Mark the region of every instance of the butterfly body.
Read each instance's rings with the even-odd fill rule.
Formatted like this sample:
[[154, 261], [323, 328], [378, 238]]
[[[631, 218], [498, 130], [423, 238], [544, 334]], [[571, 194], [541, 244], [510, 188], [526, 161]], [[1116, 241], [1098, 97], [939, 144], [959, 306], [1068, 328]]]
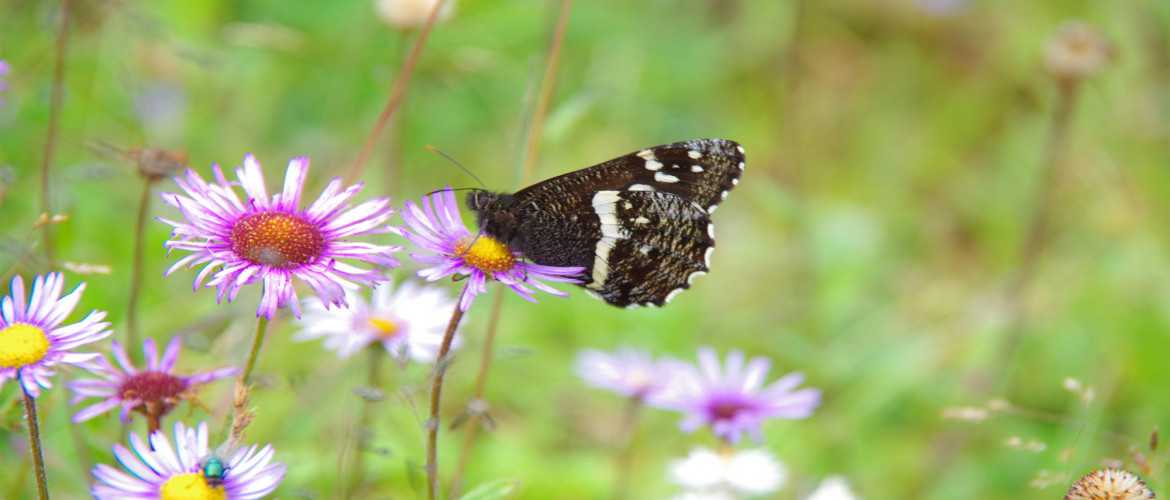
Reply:
[[465, 202], [477, 214], [480, 230], [521, 253], [527, 259], [541, 265], [585, 267], [582, 286], [616, 306], [648, 305], [662, 306], [708, 270], [714, 245], [714, 230], [709, 217], [738, 181], [744, 166], [743, 150], [736, 142], [720, 139], [699, 139], [650, 148], [537, 183], [514, 194], [472, 191]]

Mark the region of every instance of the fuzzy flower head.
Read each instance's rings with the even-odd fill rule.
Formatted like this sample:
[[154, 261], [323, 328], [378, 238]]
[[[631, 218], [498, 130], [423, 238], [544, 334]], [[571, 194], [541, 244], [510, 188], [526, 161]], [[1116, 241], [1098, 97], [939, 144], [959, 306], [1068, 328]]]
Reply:
[[[325, 346], [334, 351], [343, 359], [349, 357], [374, 343], [379, 343], [394, 357], [403, 361], [410, 359], [420, 362], [435, 362], [455, 301], [442, 289], [406, 281], [395, 290], [389, 283], [375, 286], [370, 303], [353, 290], [347, 300], [352, 306], [347, 309], [326, 309], [321, 300], [314, 297], [304, 300], [305, 315], [299, 320], [303, 330], [296, 337], [301, 340], [324, 338]], [[452, 346], [457, 348], [461, 338], [456, 334]]]
[[[300, 208], [301, 197], [309, 166], [309, 158], [299, 157], [291, 160], [286, 170], [283, 191], [269, 197], [259, 162], [250, 153], [236, 172], [237, 182], [229, 182], [218, 165], [213, 165], [214, 183], [209, 183], [192, 170], [174, 180], [186, 194], [163, 193], [163, 200], [183, 213], [183, 221], [160, 219], [174, 228], [166, 247], [191, 252], [168, 269], [167, 275], [180, 268], [202, 266], [194, 281], [196, 290], [210, 276], [205, 286], [217, 288], [217, 301], [232, 301], [244, 286], [259, 281], [263, 288], [257, 315], [272, 318], [278, 308], [289, 306], [298, 318], [300, 309], [293, 281], [294, 277], [309, 285], [327, 307], [347, 307], [345, 289], [386, 281], [378, 270], [351, 265], [338, 259], [345, 259], [394, 268], [399, 263], [391, 254], [400, 248], [347, 240], [354, 237], [396, 231], [385, 223], [393, 213], [388, 198], [377, 198], [350, 208], [349, 202], [362, 188], [361, 183], [342, 189], [342, 179], [334, 178], [314, 202], [304, 209]], [[242, 202], [234, 190], [237, 184], [243, 188], [247, 200]]]
[[432, 11], [438, 2], [442, 1], [446, 4], [440, 7], [437, 21], [444, 21], [452, 16], [455, 0], [375, 0], [375, 8], [380, 19], [396, 29], [404, 29], [419, 28], [426, 24]]
[[698, 354], [699, 366], [686, 365], [675, 373], [674, 380], [657, 400], [656, 405], [682, 412], [686, 415], [681, 424], [683, 431], [692, 432], [702, 426], [708, 426], [715, 435], [730, 443], [736, 443], [746, 432], [758, 440], [762, 439], [761, 426], [766, 420], [774, 418], [795, 419], [807, 418], [820, 403], [820, 391], [813, 389], [794, 390], [804, 381], [800, 373], [789, 374], [765, 387], [764, 382], [770, 367], [770, 361], [762, 357], [753, 358], [745, 365], [743, 352], [732, 351], [722, 367], [715, 351], [709, 348], [701, 348]]
[[1067, 500], [1153, 500], [1156, 496], [1139, 477], [1127, 471], [1116, 469], [1105, 469], [1095, 471], [1083, 477], [1073, 484], [1063, 499]]
[[1093, 76], [1106, 68], [1115, 56], [1115, 49], [1111, 42], [1095, 28], [1087, 24], [1078, 22], [1071, 22], [1063, 25], [1049, 42], [1044, 55], [1046, 69], [1061, 82], [1073, 82]]
[[431, 282], [453, 275], [466, 277], [469, 281], [460, 300], [460, 308], [466, 312], [477, 295], [485, 291], [488, 279], [505, 284], [524, 299], [535, 303], [534, 289], [559, 296], [568, 295], [549, 286], [542, 281], [577, 283], [584, 267], [561, 267], [541, 265], [525, 261], [522, 255], [510, 249], [505, 243], [485, 234], [472, 235], [464, 224], [453, 192], [449, 188], [423, 197], [421, 206], [407, 200], [402, 215], [408, 226], [402, 230], [403, 236], [426, 253], [412, 253], [411, 257], [428, 268], [419, 271], [419, 276]]
[[130, 448], [117, 444], [113, 449], [115, 458], [125, 471], [102, 463], [92, 470], [96, 481], [91, 491], [97, 500], [129, 499], [190, 500], [248, 500], [261, 498], [273, 492], [285, 476], [286, 468], [284, 464], [272, 461], [274, 450], [269, 444], [261, 448], [254, 445], [231, 450], [209, 450], [208, 426], [201, 422], [197, 428], [189, 428], [177, 422], [170, 440], [162, 430], [149, 435], [149, 444], [136, 434], [130, 434]]
[[719, 452], [704, 448], [693, 449], [686, 458], [672, 462], [670, 466], [670, 475], [673, 482], [685, 488], [690, 494], [725, 495], [729, 498], [736, 498], [742, 495], [764, 495], [775, 492], [783, 486], [787, 479], [787, 472], [784, 466], [767, 451], [763, 449], [735, 450], [729, 448]]
[[105, 311], [93, 311], [82, 321], [66, 325], [61, 325], [76, 306], [85, 287], [84, 282], [62, 298], [64, 279], [59, 272], [34, 278], [31, 295], [27, 297], [23, 279], [18, 276], [11, 281], [10, 294], [0, 301], [0, 383], [13, 378], [17, 379], [25, 393], [37, 398], [42, 388], [51, 388], [49, 379], [54, 373], [54, 367], [59, 364], [82, 365], [98, 357], [97, 353], [71, 353], [74, 348], [100, 340], [110, 335], [109, 322], [104, 322]]
[[132, 365], [124, 347], [114, 340], [112, 350], [118, 366], [113, 365], [104, 355], [96, 359], [88, 367], [92, 373], [100, 378], [80, 379], [70, 383], [69, 387], [74, 393], [72, 403], [76, 404], [90, 397], [101, 398], [98, 402], [80, 411], [72, 417], [74, 422], [82, 422], [115, 408], [120, 408], [120, 416], [123, 421], [128, 421], [133, 411], [159, 418], [169, 413], [181, 400], [193, 398], [196, 387], [215, 380], [235, 375], [239, 371], [234, 368], [222, 368], [186, 376], [177, 374], [174, 370], [181, 348], [180, 338], [176, 337], [169, 342], [160, 360], [154, 340], [146, 339], [142, 345], [147, 367], [140, 371]]
[[672, 374], [680, 363], [673, 360], [655, 360], [646, 352], [625, 347], [612, 354], [596, 350], [589, 349], [578, 354], [576, 363], [577, 373], [588, 385], [612, 391], [625, 396], [645, 401], [653, 399], [672, 379]]

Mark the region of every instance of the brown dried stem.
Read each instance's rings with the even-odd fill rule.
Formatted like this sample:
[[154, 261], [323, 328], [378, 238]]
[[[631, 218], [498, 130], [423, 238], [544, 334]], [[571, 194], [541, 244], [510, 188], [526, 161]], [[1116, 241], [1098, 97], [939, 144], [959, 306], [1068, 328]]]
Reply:
[[463, 295], [469, 292], [465, 285], [455, 305], [436, 358], [433, 369], [430, 402], [430, 415], [426, 425], [427, 434], [426, 447], [426, 469], [428, 500], [434, 500], [437, 496], [439, 488], [438, 467], [438, 452], [437, 448], [440, 423], [440, 413], [441, 393], [444, 377], [450, 361], [447, 357], [451, 347], [455, 333], [464, 314], [461, 306]]
[[[61, 108], [63, 99], [66, 55], [69, 30], [70, 0], [61, 0], [60, 24], [55, 43], [55, 55], [48, 121], [41, 168], [41, 213], [52, 213], [50, 185], [50, 173], [56, 153]], [[54, 237], [50, 225], [45, 225], [42, 229], [42, 243], [50, 269], [56, 266], [56, 251]]]
[[375, 146], [385, 127], [400, 106], [405, 97], [409, 82], [424, 46], [446, 0], [439, 0], [433, 7], [426, 22], [421, 29], [413, 47], [405, 60], [401, 69], [392, 84], [388, 99], [373, 128], [367, 138], [347, 177], [351, 182], [361, 177]]
[[145, 236], [147, 216], [149, 211], [151, 190], [153, 182], [150, 178], [144, 179], [136, 217], [130, 289], [127, 310], [127, 335], [126, 339], [127, 345], [137, 345], [139, 328], [138, 317], [138, 307], [143, 275], [144, 253]]

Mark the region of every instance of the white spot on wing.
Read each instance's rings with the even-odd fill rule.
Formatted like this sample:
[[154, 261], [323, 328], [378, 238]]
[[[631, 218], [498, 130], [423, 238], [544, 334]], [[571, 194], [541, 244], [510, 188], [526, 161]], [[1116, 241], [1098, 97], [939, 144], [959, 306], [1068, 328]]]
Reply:
[[703, 167], [699, 165], [692, 165], [690, 168], [691, 171], [695, 173], [699, 173], [704, 171]]
[[663, 164], [653, 159], [647, 159], [645, 165], [645, 169], [652, 171], [657, 171], [663, 168]]
[[695, 271], [690, 274], [687, 278], [686, 282], [688, 287], [693, 285], [694, 280], [698, 277], [706, 274], [706, 271]]
[[591, 274], [592, 282], [587, 286], [596, 290], [602, 289], [608, 276], [608, 256], [618, 240], [625, 238], [617, 219], [615, 205], [620, 199], [620, 191], [603, 190], [595, 193], [592, 199], [592, 206], [599, 219], [600, 224], [601, 236], [595, 247], [595, 259]]
[[668, 303], [685, 289], [679, 288], [672, 291], [665, 297], [664, 302], [664, 303]]
[[643, 184], [633, 184], [626, 188], [630, 191], [655, 191], [655, 189], [651, 186]]
[[643, 255], [648, 255], [652, 248], [648, 245], [642, 245], [639, 249], [638, 251]]
[[714, 246], [708, 247], [706, 251], [705, 250], [704, 261], [705, 267], [710, 268], [711, 257], [714, 251]]
[[654, 153], [651, 149], [647, 149], [637, 152], [636, 156], [640, 157], [646, 160], [652, 160], [656, 158]]
[[715, 238], [714, 231], [714, 227], [712, 223], [708, 223], [707, 228], [707, 232], [710, 238], [713, 239]]
[[690, 150], [689, 152], [688, 150], [688, 156], [693, 159], [698, 159], [702, 157], [702, 154], [698, 151], [694, 150]]
[[732, 178], [732, 182], [733, 186], [738, 185], [739, 179], [740, 178]]
[[640, 225], [644, 224], [648, 224], [651, 220], [647, 218], [642, 216], [638, 216], [638, 217], [634, 219], [634, 223]]
[[745, 163], [742, 161], [740, 161], [738, 165], [739, 168], [742, 172], [745, 168]]
[[737, 149], [740, 154], [745, 154], [745, 151], [743, 147], [737, 145]]
[[717, 209], [718, 208], [718, 204], [713, 204], [707, 209], [707, 213], [709, 214], [713, 214]]
[[656, 172], [654, 178], [656, 181], [664, 183], [675, 183], [679, 182], [679, 178], [675, 176], [661, 172]]

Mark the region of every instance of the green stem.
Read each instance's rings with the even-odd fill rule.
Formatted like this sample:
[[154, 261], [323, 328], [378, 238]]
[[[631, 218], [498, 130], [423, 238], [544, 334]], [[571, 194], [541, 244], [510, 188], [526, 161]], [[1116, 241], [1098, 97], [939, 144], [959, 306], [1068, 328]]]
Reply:
[[642, 406], [642, 399], [638, 397], [631, 397], [628, 402], [623, 419], [621, 433], [622, 449], [615, 459], [616, 477], [613, 499], [618, 500], [628, 498], [630, 480], [632, 473], [632, 463], [634, 447], [634, 439]]
[[251, 382], [251, 375], [257, 360], [261, 346], [264, 340], [269, 322], [268, 318], [264, 316], [259, 315], [250, 353], [242, 373], [239, 380], [246, 385]]
[[446, 358], [450, 350], [455, 333], [464, 313], [460, 306], [462, 301], [463, 295], [467, 293], [467, 286], [465, 285], [456, 302], [443, 339], [438, 352], [433, 370], [430, 403], [430, 416], [426, 424], [427, 430], [426, 453], [426, 467], [428, 499], [435, 500], [438, 492], [438, 455], [437, 446], [440, 423], [440, 403], [442, 386], [445, 373], [449, 363]]
[[24, 401], [25, 410], [28, 426], [30, 452], [32, 456], [38, 493], [39, 500], [47, 500], [49, 497], [42, 449], [35, 400], [32, 396], [22, 390]]

